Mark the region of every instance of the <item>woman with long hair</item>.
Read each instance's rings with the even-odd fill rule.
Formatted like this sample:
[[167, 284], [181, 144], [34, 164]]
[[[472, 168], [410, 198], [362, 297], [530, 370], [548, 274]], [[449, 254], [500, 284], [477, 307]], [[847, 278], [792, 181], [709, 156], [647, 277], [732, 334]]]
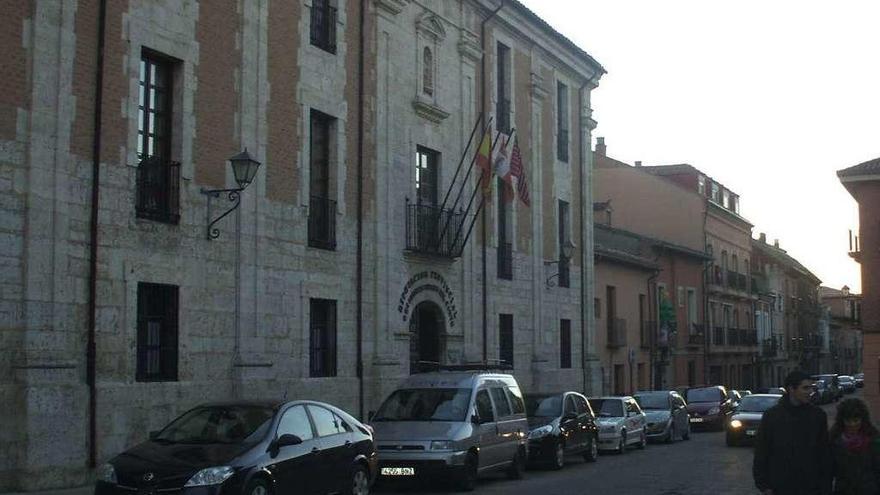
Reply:
[[832, 451], [835, 495], [875, 495], [880, 493], [880, 433], [870, 420], [870, 415], [866, 404], [858, 398], [848, 398], [838, 404], [835, 421], [830, 431], [830, 438]]

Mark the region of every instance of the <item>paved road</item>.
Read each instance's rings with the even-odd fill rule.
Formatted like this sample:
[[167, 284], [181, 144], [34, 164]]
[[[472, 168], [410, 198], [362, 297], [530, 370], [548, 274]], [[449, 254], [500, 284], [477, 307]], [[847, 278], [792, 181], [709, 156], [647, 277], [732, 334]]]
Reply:
[[[651, 444], [644, 450], [631, 449], [623, 455], [605, 454], [594, 465], [573, 457], [562, 471], [529, 470], [523, 480], [509, 481], [502, 474], [481, 479], [474, 493], [478, 495], [508, 495], [525, 494], [558, 495], [604, 494], [623, 495], [711, 495], [758, 494], [752, 482], [751, 469], [753, 451], [751, 447], [726, 447], [723, 432], [694, 432], [689, 441], [679, 441], [672, 444]], [[447, 487], [399, 488], [378, 487], [378, 492], [388, 494], [411, 493], [422, 495], [452, 493]], [[833, 419], [835, 404], [823, 406], [829, 416], [829, 420]]]

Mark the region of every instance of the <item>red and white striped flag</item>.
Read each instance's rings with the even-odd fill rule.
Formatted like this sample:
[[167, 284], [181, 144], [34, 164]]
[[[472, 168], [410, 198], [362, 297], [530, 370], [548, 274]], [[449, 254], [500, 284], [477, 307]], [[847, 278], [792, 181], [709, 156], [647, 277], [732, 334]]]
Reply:
[[518, 139], [515, 138], [510, 159], [510, 175], [516, 179], [516, 186], [517, 194], [522, 202], [527, 206], [530, 206], [530, 200], [527, 177], [523, 168], [522, 158], [518, 144]]

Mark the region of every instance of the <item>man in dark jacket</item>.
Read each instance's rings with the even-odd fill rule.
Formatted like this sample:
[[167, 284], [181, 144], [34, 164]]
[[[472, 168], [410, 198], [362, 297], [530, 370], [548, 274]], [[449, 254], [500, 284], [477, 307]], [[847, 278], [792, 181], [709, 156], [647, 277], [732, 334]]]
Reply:
[[779, 403], [764, 413], [757, 435], [753, 466], [753, 475], [757, 488], [765, 495], [826, 495], [831, 493], [832, 465], [826, 412], [809, 402], [813, 384], [809, 375], [801, 371], [793, 371], [786, 378], [784, 384], [786, 391]]

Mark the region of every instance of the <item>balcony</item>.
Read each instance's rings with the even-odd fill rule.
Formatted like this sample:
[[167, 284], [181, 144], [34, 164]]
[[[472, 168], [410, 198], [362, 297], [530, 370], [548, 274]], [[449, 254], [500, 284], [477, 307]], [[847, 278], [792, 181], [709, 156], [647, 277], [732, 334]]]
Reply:
[[740, 333], [739, 329], [735, 328], [727, 328], [727, 346], [735, 346], [740, 345]]
[[156, 156], [152, 156], [143, 159], [137, 168], [136, 217], [171, 224], [179, 224], [179, 197], [180, 163], [169, 161]]
[[619, 348], [627, 346], [627, 335], [626, 320], [621, 318], [611, 318], [608, 320], [607, 335], [607, 348]]
[[308, 219], [308, 245], [311, 247], [329, 250], [335, 250], [336, 246], [335, 218], [336, 216], [336, 202], [332, 200], [318, 196], [310, 196]]
[[849, 230], [849, 256], [861, 264], [862, 254], [859, 236], [854, 234], [852, 230]]
[[737, 274], [737, 288], [742, 291], [747, 292], [749, 291], [749, 281], [745, 274]]
[[765, 339], [762, 343], [762, 355], [765, 357], [776, 357], [778, 353], [778, 341], [775, 337], [771, 337], [773, 338]]
[[407, 204], [406, 229], [406, 250], [411, 252], [441, 257], [456, 258], [460, 255], [467, 234], [464, 230], [465, 218], [463, 213], [445, 209], [430, 205]]
[[691, 331], [688, 336], [687, 345], [690, 346], [702, 346], [705, 341], [704, 326], [699, 324], [691, 324]]
[[725, 344], [725, 335], [724, 328], [719, 326], [713, 327], [712, 342], [713, 345], [720, 346]]
[[505, 243], [507, 242], [499, 244], [497, 251], [497, 277], [500, 279], [509, 280], [513, 280], [513, 264], [512, 247], [511, 243]]
[[757, 337], [757, 330], [753, 329], [743, 328], [744, 329], [739, 329], [740, 333], [740, 345], [747, 346], [755, 346], [758, 344]]

